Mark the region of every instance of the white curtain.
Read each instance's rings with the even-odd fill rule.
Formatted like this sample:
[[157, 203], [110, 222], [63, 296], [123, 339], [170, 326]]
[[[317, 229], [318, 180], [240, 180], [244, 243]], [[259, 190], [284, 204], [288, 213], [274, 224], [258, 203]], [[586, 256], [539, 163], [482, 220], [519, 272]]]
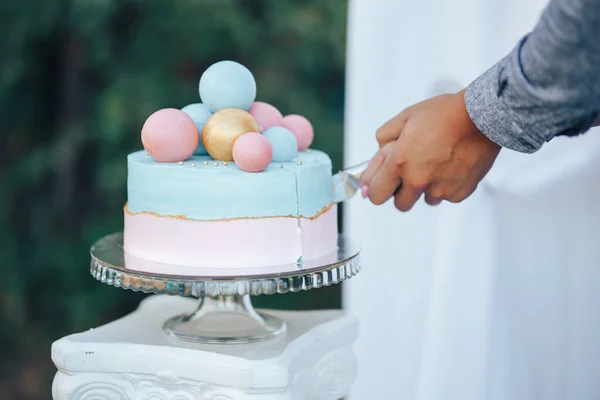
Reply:
[[[596, 366], [600, 361], [600, 132], [593, 131], [582, 137], [555, 139], [536, 154], [527, 155], [504, 151], [476, 193], [462, 204], [431, 207], [420, 201], [412, 211], [403, 215], [390, 204], [378, 207], [356, 197], [345, 205], [345, 234], [362, 243], [364, 270], [344, 287], [344, 305], [361, 323], [361, 333], [356, 348], [360, 372], [350, 399], [465, 400], [600, 399], [600, 372]], [[507, 52], [534, 25], [546, 2], [540, 0], [520, 1], [448, 0], [350, 0], [346, 121], [346, 166], [365, 160], [376, 151], [375, 129], [404, 107], [434, 94], [441, 87], [464, 86]]]

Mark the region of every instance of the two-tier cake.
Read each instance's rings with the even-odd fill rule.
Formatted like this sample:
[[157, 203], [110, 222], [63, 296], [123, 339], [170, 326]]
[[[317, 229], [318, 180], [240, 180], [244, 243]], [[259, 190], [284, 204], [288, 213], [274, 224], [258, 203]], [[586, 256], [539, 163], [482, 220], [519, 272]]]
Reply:
[[199, 90], [202, 103], [191, 104], [181, 109], [162, 109], [150, 116], [142, 129], [142, 142], [145, 149], [128, 155], [128, 201], [125, 207], [124, 247], [128, 257], [170, 265], [190, 267], [261, 267], [288, 264], [322, 257], [337, 252], [337, 212], [333, 197], [331, 160], [325, 153], [309, 149], [313, 136], [313, 128], [307, 119], [297, 115], [284, 116], [272, 105], [255, 101], [256, 89], [254, 78], [247, 68], [231, 60], [213, 64], [200, 78]]

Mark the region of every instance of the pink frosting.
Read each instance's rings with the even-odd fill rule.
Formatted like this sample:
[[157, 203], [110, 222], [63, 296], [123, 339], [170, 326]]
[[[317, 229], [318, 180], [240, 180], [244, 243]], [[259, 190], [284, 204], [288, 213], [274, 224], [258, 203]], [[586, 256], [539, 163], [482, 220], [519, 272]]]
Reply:
[[301, 218], [299, 227], [297, 218], [286, 217], [256, 218], [216, 221], [197, 221], [178, 218], [162, 217], [150, 214], [131, 214], [125, 211], [124, 247], [128, 258], [127, 268], [152, 272], [192, 274], [203, 268], [216, 267], [233, 271], [245, 268], [252, 268], [258, 270], [268, 266], [293, 265], [301, 255], [304, 260], [316, 259], [337, 251], [337, 210], [335, 205], [330, 209], [315, 219]]
[[298, 150], [301, 151], [306, 149], [310, 147], [314, 138], [314, 130], [312, 125], [309, 120], [302, 116], [294, 114], [283, 117], [282, 126], [286, 128], [292, 132], [296, 137], [298, 144]]
[[303, 239], [302, 245], [303, 253], [303, 260], [309, 260], [319, 258], [337, 249], [338, 240], [337, 227], [337, 205], [334, 205], [332, 208], [315, 219], [309, 219], [301, 218], [300, 223]]
[[148, 153], [155, 161], [162, 162], [175, 162], [187, 160], [194, 152], [198, 146], [199, 140], [199, 135], [197, 127], [192, 118], [182, 111], [177, 109], [169, 108], [157, 111], [150, 116], [146, 121], [141, 132], [141, 138], [143, 146]]
[[249, 112], [254, 118], [263, 131], [273, 126], [281, 126], [282, 121], [283, 117], [281, 113], [277, 108], [270, 104], [263, 102], [254, 102], [250, 108]]
[[259, 172], [264, 170], [268, 167], [272, 160], [273, 152], [272, 146], [267, 138], [261, 134], [252, 132], [241, 135], [234, 143], [233, 148], [233, 158], [237, 166], [241, 169], [247, 172]]

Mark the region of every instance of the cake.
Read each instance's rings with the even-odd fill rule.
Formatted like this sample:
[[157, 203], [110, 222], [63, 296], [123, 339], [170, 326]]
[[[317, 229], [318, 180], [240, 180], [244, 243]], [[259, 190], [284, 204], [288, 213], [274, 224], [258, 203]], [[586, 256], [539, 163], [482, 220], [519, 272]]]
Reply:
[[267, 103], [255, 101], [256, 85], [250, 70], [230, 60], [212, 65], [200, 78], [199, 91], [202, 102], [189, 105], [181, 109], [162, 109], [151, 115], [142, 128], [142, 141], [144, 149], [128, 155], [127, 203], [124, 208], [124, 248], [126, 257], [166, 265], [189, 267], [250, 268], [293, 264], [334, 254], [337, 250], [337, 207], [334, 201], [331, 160], [326, 153], [309, 148], [313, 137], [312, 127], [306, 118], [295, 115], [283, 117], [275, 107]]

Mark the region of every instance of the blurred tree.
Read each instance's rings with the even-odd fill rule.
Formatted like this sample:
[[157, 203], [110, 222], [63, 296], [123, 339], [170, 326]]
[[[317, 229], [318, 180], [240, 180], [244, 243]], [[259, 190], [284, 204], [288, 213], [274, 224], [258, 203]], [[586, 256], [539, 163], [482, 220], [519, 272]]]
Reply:
[[[139, 131], [146, 117], [159, 108], [180, 107], [199, 100], [197, 84], [202, 71], [214, 62], [227, 58], [245, 64], [256, 76], [259, 99], [276, 105], [283, 113], [298, 113], [311, 118], [317, 132], [314, 147], [330, 153], [336, 169], [342, 165], [346, 0], [153, 0], [29, 0], [0, 2], [0, 186], [0, 254], [2, 262], [0, 285], [0, 399], [50, 399], [50, 381], [54, 372], [49, 353], [51, 342], [68, 333], [80, 331], [124, 315], [136, 307], [142, 295], [105, 286], [88, 277], [89, 247], [99, 237], [122, 228], [122, 208], [126, 199], [126, 154], [140, 148]], [[257, 304], [278, 308], [319, 308], [340, 306], [339, 287], [305, 293], [257, 298]]]

